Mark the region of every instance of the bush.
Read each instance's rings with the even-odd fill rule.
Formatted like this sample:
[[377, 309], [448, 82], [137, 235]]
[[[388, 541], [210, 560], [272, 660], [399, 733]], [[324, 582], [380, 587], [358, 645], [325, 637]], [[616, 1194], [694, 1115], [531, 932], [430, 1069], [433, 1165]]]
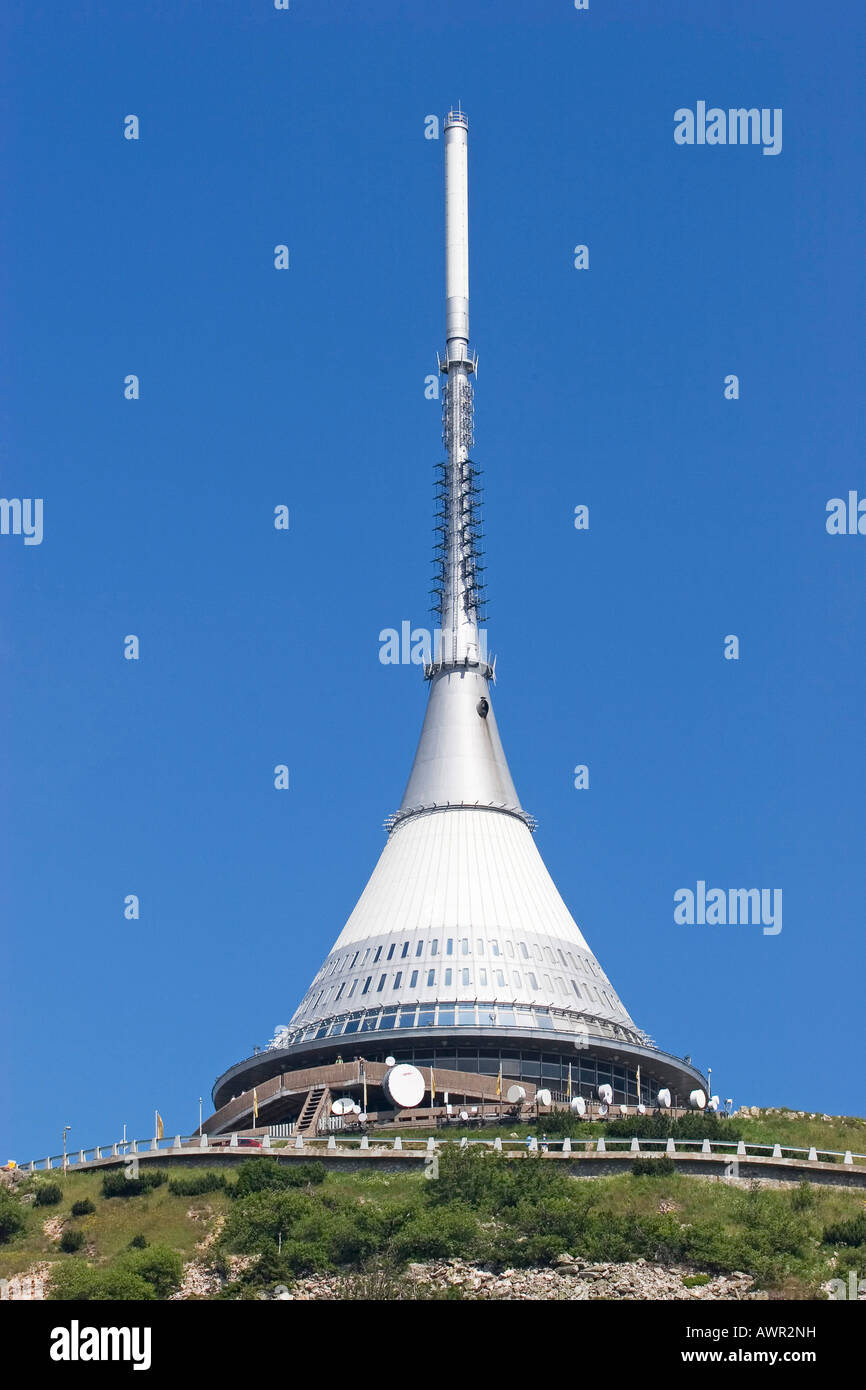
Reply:
[[90, 1199], [86, 1198], [74, 1202], [71, 1209], [71, 1215], [74, 1217], [80, 1217], [91, 1214], [96, 1210], [95, 1206]]
[[258, 1157], [247, 1160], [240, 1165], [237, 1180], [231, 1190], [234, 1196], [240, 1198], [255, 1192], [305, 1186], [309, 1184], [319, 1185], [325, 1181], [326, 1171], [322, 1162], [302, 1163], [280, 1163], [277, 1159]]
[[691, 1288], [704, 1286], [711, 1281], [711, 1275], [700, 1273], [692, 1275], [683, 1275], [682, 1280], [684, 1287]]
[[209, 1171], [202, 1173], [194, 1173], [185, 1177], [170, 1178], [168, 1185], [169, 1190], [172, 1194], [189, 1197], [200, 1195], [214, 1191], [227, 1189], [229, 1185], [225, 1174]]
[[35, 1207], [58, 1205], [62, 1200], [62, 1188], [58, 1183], [50, 1182], [42, 1182], [37, 1185], [35, 1195]]
[[67, 1228], [62, 1234], [60, 1241], [60, 1249], [67, 1253], [73, 1253], [79, 1250], [83, 1246], [85, 1237], [83, 1231], [73, 1228]]
[[866, 1244], [866, 1213], [860, 1213], [854, 1218], [828, 1226], [825, 1230], [823, 1236], [823, 1243], [832, 1245], [857, 1247]]
[[183, 1264], [181, 1256], [167, 1246], [153, 1245], [143, 1249], [137, 1249], [122, 1257], [119, 1267], [142, 1279], [154, 1289], [156, 1298], [164, 1299], [177, 1288], [181, 1281]]
[[24, 1226], [24, 1218], [22, 1210], [18, 1202], [7, 1192], [0, 1190], [0, 1245], [8, 1243]]
[[103, 1196], [108, 1197], [122, 1197], [127, 1198], [140, 1195], [145, 1191], [163, 1184], [166, 1180], [166, 1173], [160, 1170], [140, 1169], [137, 1177], [128, 1177], [126, 1167], [108, 1171], [103, 1178]]
[[126, 1268], [96, 1269], [82, 1262], [70, 1262], [55, 1265], [51, 1273], [51, 1283], [48, 1298], [53, 1301], [153, 1301], [156, 1297], [153, 1286]]
[[790, 1194], [790, 1201], [792, 1209], [799, 1212], [810, 1210], [815, 1206], [815, 1194], [811, 1185], [807, 1180], [803, 1180]]
[[138, 1233], [131, 1238], [129, 1245], [131, 1249], [144, 1249], [148, 1247], [149, 1243], [146, 1237], [142, 1233]]
[[631, 1166], [631, 1172], [635, 1175], [656, 1177], [673, 1175], [676, 1171], [676, 1163], [668, 1154], [653, 1158], [639, 1158], [634, 1160]]

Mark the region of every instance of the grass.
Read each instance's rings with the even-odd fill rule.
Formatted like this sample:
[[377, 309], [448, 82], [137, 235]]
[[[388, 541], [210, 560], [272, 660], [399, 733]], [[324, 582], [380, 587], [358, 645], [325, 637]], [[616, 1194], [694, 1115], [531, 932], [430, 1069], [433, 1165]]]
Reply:
[[[263, 1284], [287, 1282], [309, 1271], [337, 1273], [346, 1297], [391, 1301], [404, 1296], [401, 1269], [409, 1261], [461, 1256], [497, 1265], [546, 1265], [564, 1251], [597, 1262], [640, 1258], [687, 1267], [686, 1286], [697, 1287], [716, 1271], [746, 1270], [776, 1297], [815, 1298], [822, 1283], [866, 1262], [866, 1201], [862, 1192], [839, 1187], [748, 1188], [671, 1172], [663, 1161], [647, 1173], [624, 1172], [587, 1182], [576, 1182], [559, 1166], [532, 1159], [502, 1160], [476, 1149], [460, 1151], [455, 1144], [440, 1153], [440, 1180], [428, 1182], [420, 1172], [329, 1172], [322, 1184], [274, 1188], [249, 1179], [235, 1196], [221, 1188], [196, 1196], [172, 1193], [168, 1182], [123, 1200], [103, 1196], [101, 1172], [70, 1173], [63, 1179], [61, 1203], [47, 1208], [22, 1200], [23, 1229], [0, 1247], [0, 1277], [7, 1277], [40, 1262], [85, 1263], [107, 1271], [129, 1265], [130, 1240], [139, 1233], [149, 1246], [175, 1253], [183, 1261], [198, 1257], [196, 1246], [221, 1217], [227, 1224], [212, 1253], [225, 1267], [230, 1254], [253, 1254], [262, 1264], [237, 1280], [233, 1297], [254, 1297]], [[85, 1246], [76, 1253], [62, 1253], [58, 1238], [43, 1231], [46, 1220], [83, 1233]], [[91, 1202], [93, 1212], [73, 1218], [74, 1203]], [[38, 1180], [28, 1180], [15, 1191], [34, 1194]], [[230, 1187], [243, 1170], [231, 1170]], [[203, 1171], [226, 1174], [217, 1164]]]

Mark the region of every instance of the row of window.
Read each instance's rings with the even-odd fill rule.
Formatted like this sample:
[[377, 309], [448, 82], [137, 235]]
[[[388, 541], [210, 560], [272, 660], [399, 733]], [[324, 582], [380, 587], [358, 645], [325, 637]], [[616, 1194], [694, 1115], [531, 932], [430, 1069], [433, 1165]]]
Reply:
[[[359, 976], [319, 990], [305, 1003], [304, 1010], [312, 1012], [343, 1000], [350, 1001], [358, 994], [359, 999], [373, 993], [399, 990], [403, 985], [405, 976], [407, 989], [435, 988], [437, 983], [437, 968], [431, 967], [426, 969], [396, 970], [388, 983], [389, 972]], [[511, 986], [517, 990], [540, 990], [539, 977], [535, 971], [525, 970], [525, 985], [520, 970], [492, 969], [476, 966], [476, 987], [483, 989], [494, 987], [505, 990]], [[569, 982], [573, 993], [581, 1002], [585, 999], [613, 1011], [618, 1007], [609, 991], [585, 982], [582, 991], [573, 977]], [[472, 969], [467, 967], [456, 968], [448, 966], [443, 968], [441, 975], [441, 988], [472, 988]], [[553, 994], [555, 986], [561, 995], [569, 997], [569, 988], [564, 978], [542, 973], [541, 979], [548, 994]]]
[[[513, 1026], [548, 1030], [586, 1028], [586, 1021], [564, 1013], [553, 1014], [548, 1009], [500, 1005], [492, 1002], [479, 1004], [419, 1005], [382, 1007], [309, 1025], [282, 1041], [281, 1046], [290, 1046], [304, 1041], [347, 1034], [414, 1028], [437, 1027]], [[626, 1040], [630, 1035], [620, 1028], [613, 1028], [614, 1035]]]

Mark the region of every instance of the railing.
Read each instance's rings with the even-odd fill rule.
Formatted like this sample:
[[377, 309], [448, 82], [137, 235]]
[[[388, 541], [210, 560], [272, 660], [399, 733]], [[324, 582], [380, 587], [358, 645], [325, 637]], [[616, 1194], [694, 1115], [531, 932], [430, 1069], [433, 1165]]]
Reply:
[[[65, 1156], [66, 1170], [76, 1170], [102, 1160], [163, 1152], [170, 1156], [186, 1150], [198, 1153], [271, 1149], [282, 1137], [286, 1147], [395, 1150], [434, 1152], [449, 1142], [463, 1147], [478, 1146], [498, 1152], [586, 1153], [613, 1154], [624, 1151], [643, 1156], [659, 1153], [683, 1157], [691, 1155], [742, 1158], [763, 1157], [811, 1162], [841, 1162], [846, 1165], [866, 1163], [866, 1154], [775, 1144], [758, 1144], [741, 1140], [618, 1138], [581, 1139], [532, 1137], [526, 1140], [467, 1138], [448, 1140], [370, 1134], [337, 1141], [336, 1136], [343, 1127], [343, 1117], [328, 1117], [327, 1127], [331, 1132], [316, 1137], [292, 1135], [293, 1126], [273, 1126], [270, 1133], [253, 1137], [233, 1134], [210, 1140], [206, 1134], [186, 1138], [129, 1140], [78, 1150]], [[30, 1173], [63, 1170], [64, 1154], [58, 1154], [19, 1165], [19, 1171]], [[273, 1130], [290, 1131], [277, 1136]]]

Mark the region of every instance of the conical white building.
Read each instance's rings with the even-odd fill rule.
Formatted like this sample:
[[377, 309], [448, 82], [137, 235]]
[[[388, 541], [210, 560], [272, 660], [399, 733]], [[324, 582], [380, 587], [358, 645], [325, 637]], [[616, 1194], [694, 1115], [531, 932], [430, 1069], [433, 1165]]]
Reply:
[[652, 1104], [663, 1086], [682, 1099], [705, 1082], [690, 1062], [663, 1053], [637, 1028], [563, 901], [535, 845], [533, 820], [520, 803], [499, 737], [491, 691], [493, 671], [486, 656], [480, 557], [479, 472], [472, 460], [474, 357], [469, 348], [467, 117], [458, 109], [445, 119], [446, 347], [440, 366], [443, 382], [443, 436], [447, 457], [438, 467], [437, 581], [435, 591], [440, 631], [425, 671], [430, 693], [418, 748], [399, 810], [387, 820], [388, 839], [367, 886], [286, 1029], [280, 1029], [269, 1047], [229, 1069], [214, 1085], [216, 1112], [205, 1127], [213, 1133], [282, 1121], [310, 1131], [327, 1114], [332, 1093], [363, 1094], [367, 1110], [377, 1109], [377, 1086], [389, 1056], [428, 1071], [432, 1105], [448, 1090], [461, 1098], [500, 1103], [508, 1082], [520, 1082], [529, 1097], [542, 1086], [562, 1103], [579, 1094], [592, 1100], [602, 1085], [610, 1085], [615, 1104]]

